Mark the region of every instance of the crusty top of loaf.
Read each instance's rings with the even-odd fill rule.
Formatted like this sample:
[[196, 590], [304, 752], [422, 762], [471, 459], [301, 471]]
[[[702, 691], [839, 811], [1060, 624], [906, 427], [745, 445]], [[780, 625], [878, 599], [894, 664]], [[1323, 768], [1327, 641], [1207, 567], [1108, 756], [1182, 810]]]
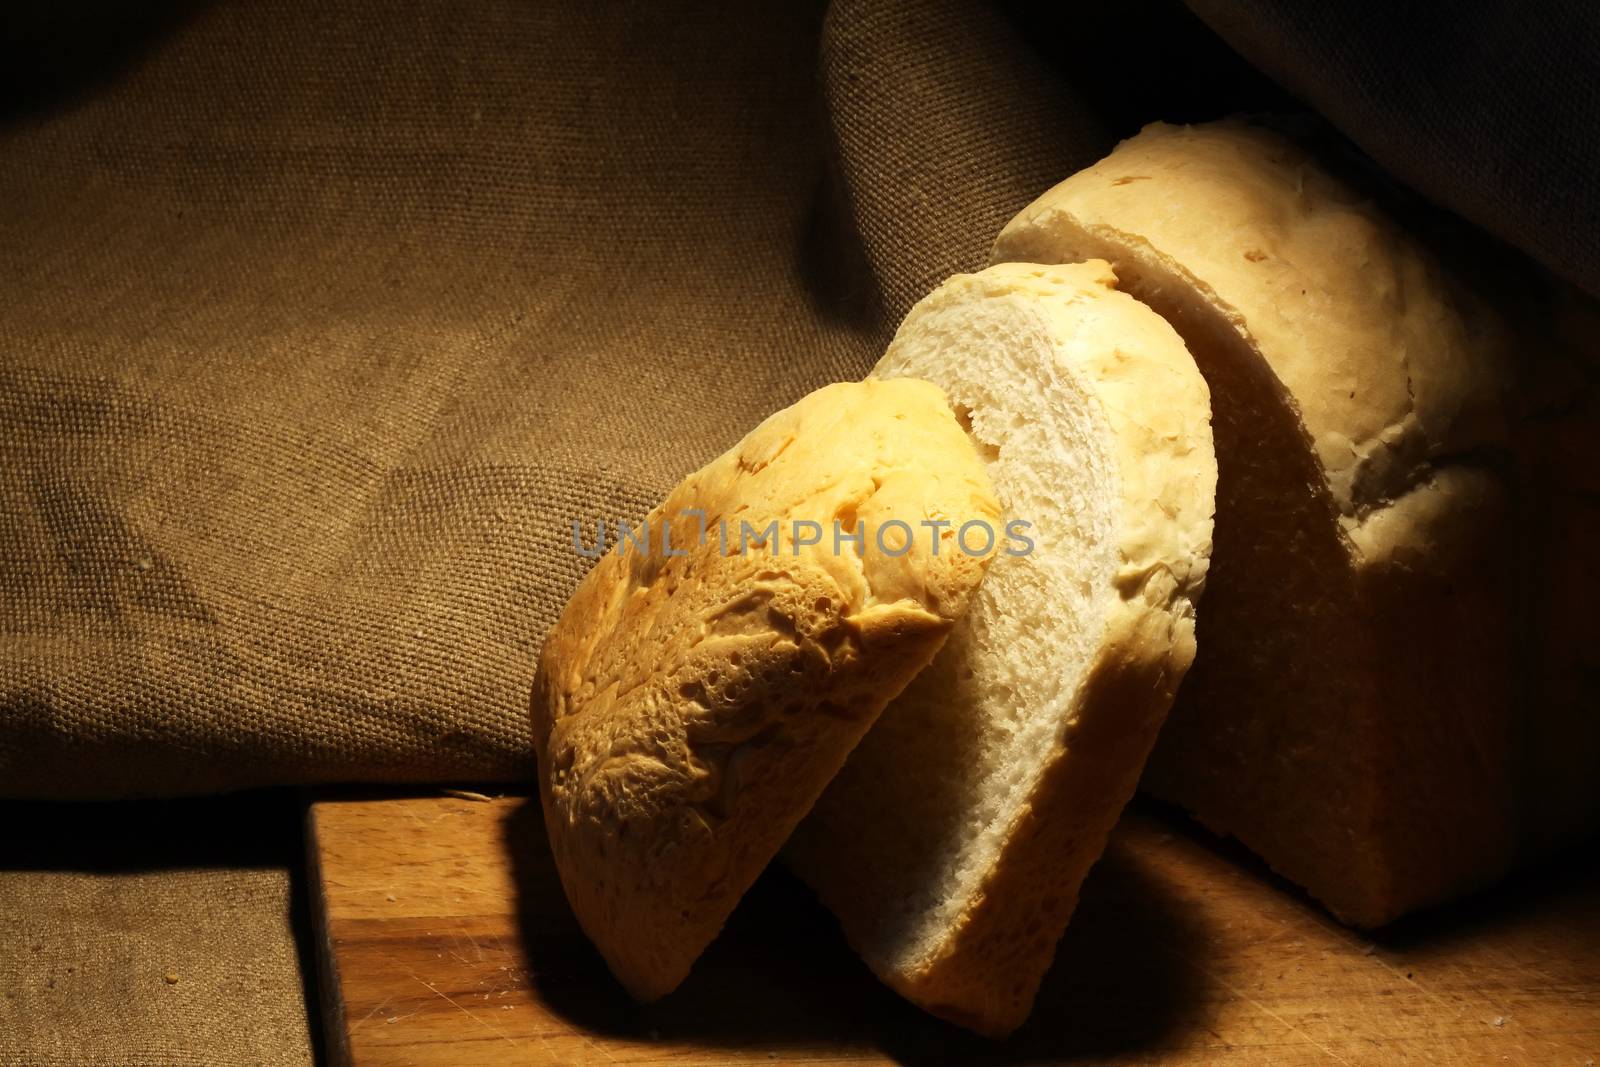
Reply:
[[1495, 326], [1472, 301], [1461, 296], [1427, 252], [1351, 186], [1325, 172], [1302, 148], [1272, 131], [1228, 121], [1193, 127], [1152, 124], [1097, 163], [1046, 192], [1007, 226], [996, 243], [996, 258], [1027, 259], [1051, 228], [1078, 228], [1149, 256], [1189, 283], [1261, 353], [1296, 408], [1327, 476], [1330, 493], [1354, 537], [1372, 513], [1400, 502], [1407, 509], [1427, 509], [1428, 501], [1401, 499], [1434, 483], [1437, 463], [1502, 440], [1498, 395], [1506, 370]]
[[[998, 521], [998, 508], [984, 466], [939, 389], [921, 380], [829, 385], [765, 421], [734, 448], [685, 480], [649, 517], [650, 551], [611, 552], [585, 578], [545, 644], [534, 694], [534, 722], [546, 819], [555, 858], [576, 914], [621, 980], [644, 1000], [671, 990], [882, 708], [936, 652], [982, 576], [988, 558], [958, 552], [953, 539], [965, 520]], [[899, 556], [879, 550], [875, 530], [893, 518], [913, 527], [910, 550]], [[754, 547], [739, 555], [742, 522], [756, 532], [779, 522], [777, 552]], [[813, 520], [827, 531], [818, 545], [794, 547], [794, 521]], [[846, 531], [864, 525], [864, 551], [832, 539], [834, 520]], [[937, 547], [923, 520], [951, 520]], [[671, 530], [671, 556], [658, 538], [664, 520]], [[895, 528], [886, 542], [892, 553], [902, 542]]]

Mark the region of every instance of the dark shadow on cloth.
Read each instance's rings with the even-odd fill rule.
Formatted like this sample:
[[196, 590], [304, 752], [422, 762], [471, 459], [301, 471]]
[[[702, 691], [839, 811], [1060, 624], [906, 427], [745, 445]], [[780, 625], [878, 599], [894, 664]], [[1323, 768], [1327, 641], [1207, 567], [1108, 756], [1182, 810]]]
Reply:
[[892, 325], [885, 322], [885, 314], [869, 262], [854, 221], [846, 187], [834, 157], [831, 153], [811, 198], [800, 238], [799, 265], [801, 276], [818, 312], [861, 332], [877, 330], [887, 334]]
[[1052, 5], [1012, 2], [1002, 4], [1002, 12], [1017, 26], [1021, 39], [1034, 42], [1041, 57], [1099, 115], [1109, 131], [1119, 139], [1131, 136], [1147, 123], [1158, 119], [1179, 124], [1206, 121], [1237, 112], [1300, 110], [1304, 106], [1242, 58], [1179, 0], [1131, 0], [1109, 5]]
[[184, 22], [208, 4], [209, 0], [156, 0], [150, 3], [125, 3], [114, 0], [63, 0], [57, 3], [24, 1], [0, 8], [0, 124], [61, 110], [125, 73]]

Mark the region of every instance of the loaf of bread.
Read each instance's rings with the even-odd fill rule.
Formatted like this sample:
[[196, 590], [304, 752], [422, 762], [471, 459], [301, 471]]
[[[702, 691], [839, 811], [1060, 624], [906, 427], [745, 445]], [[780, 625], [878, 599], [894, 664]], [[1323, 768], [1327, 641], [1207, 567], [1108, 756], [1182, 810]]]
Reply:
[[1000, 554], [945, 648], [884, 713], [792, 838], [784, 857], [838, 917], [851, 943], [885, 982], [929, 1011], [990, 1036], [1005, 1034], [1025, 1020], [1088, 870], [1127, 800], [1194, 651], [1195, 606], [1207, 572], [1215, 477], [1206, 386], [1179, 337], [1163, 319], [1125, 294], [1104, 262], [1056, 267], [1005, 265], [951, 279], [912, 309], [873, 375], [884, 381], [924, 378], [944, 388], [985, 460], [1009, 520], [1026, 522], [1032, 551]]
[[[640, 1000], [655, 999], [675, 987], [883, 707], [933, 656], [963, 613], [992, 553], [973, 538], [968, 552], [954, 546], [956, 530], [967, 521], [996, 526], [999, 512], [984, 465], [938, 387], [919, 381], [871, 381], [824, 387], [762, 423], [734, 448], [685, 480], [646, 520], [645, 537], [620, 540], [583, 580], [543, 646], [532, 706], [542, 805], [555, 862], [574, 913], [619, 980]], [[950, 521], [940, 537], [930, 535], [922, 520]]]
[[1085, 876], [1137, 782], [1238, 838], [1352, 924], [1374, 926], [1494, 879], [1519, 856], [1592, 824], [1600, 808], [1600, 722], [1593, 713], [1597, 657], [1581, 628], [1595, 588], [1593, 479], [1572, 469], [1567, 447], [1600, 421], [1513, 381], [1507, 331], [1496, 313], [1372, 202], [1280, 135], [1233, 121], [1188, 128], [1155, 124], [1040, 198], [1003, 230], [990, 269], [953, 278], [913, 308], [868, 382], [825, 388], [775, 416], [678, 488], [646, 521], [655, 540], [607, 555], [583, 582], [545, 645], [533, 694], [541, 796], [553, 852], [573, 910], [621, 982], [646, 1001], [674, 989], [776, 850], [817, 892], [883, 981], [927, 1010], [985, 1034], [1005, 1035], [1025, 1019]]
[[1511, 655], [1513, 530], [1504, 396], [1509, 380], [1504, 334], [1494, 318], [1374, 204], [1286, 139], [1263, 129], [1225, 122], [1192, 128], [1155, 124], [1035, 201], [1004, 229], [993, 250], [996, 261], [1109, 260], [1125, 288], [1165, 317], [1183, 336], [1211, 387], [1219, 471], [1214, 561], [1198, 633], [1199, 653], [1144, 778], [1147, 788], [1192, 810], [1206, 825], [1235, 836], [1349, 922], [1372, 927], [1500, 875], [1518, 850], [1521, 803], [1536, 766], [1525, 760], [1541, 709], [1516, 704]]

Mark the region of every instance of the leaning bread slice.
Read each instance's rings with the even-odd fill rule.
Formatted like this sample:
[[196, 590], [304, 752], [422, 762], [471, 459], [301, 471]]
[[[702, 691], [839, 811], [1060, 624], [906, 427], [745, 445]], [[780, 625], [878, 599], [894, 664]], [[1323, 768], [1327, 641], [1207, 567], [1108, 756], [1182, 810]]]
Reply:
[[1503, 366], [1493, 321], [1419, 244], [1372, 202], [1295, 144], [1267, 130], [1232, 121], [1196, 127], [1153, 125], [1032, 203], [999, 235], [994, 258], [1031, 262], [1106, 257], [1130, 292], [1165, 316], [1182, 334], [1212, 389], [1219, 468], [1216, 543], [1197, 660], [1152, 759], [1145, 785], [1239, 839], [1350, 922], [1374, 926], [1478, 884], [1504, 870], [1516, 849], [1517, 816], [1543, 788], [1525, 756], [1547, 716], [1543, 707], [1513, 712], [1504, 433], [1499, 408]]
[[1158, 315], [1119, 291], [1106, 263], [1058, 267], [1007, 265], [953, 278], [912, 309], [873, 376], [926, 378], [945, 389], [988, 464], [1012, 534], [945, 648], [879, 720], [791, 840], [785, 858], [838, 916], [850, 941], [883, 980], [925, 1009], [983, 1033], [1002, 1036], [1024, 1021], [1086, 875], [1135, 786], [1149, 749], [1194, 651], [1194, 612], [1207, 568], [1215, 474], [1206, 386], [1177, 335]]
[[541, 797], [551, 849], [572, 909], [616, 976], [640, 1000], [671, 992], [889, 699], [929, 662], [963, 612], [989, 555], [954, 549], [950, 530], [939, 540], [917, 525], [926, 520], [993, 525], [999, 513], [982, 463], [939, 389], [923, 381], [874, 381], [825, 387], [765, 421], [730, 451], [687, 479], [646, 520], [646, 538], [621, 539], [582, 582], [543, 647], [532, 700]]

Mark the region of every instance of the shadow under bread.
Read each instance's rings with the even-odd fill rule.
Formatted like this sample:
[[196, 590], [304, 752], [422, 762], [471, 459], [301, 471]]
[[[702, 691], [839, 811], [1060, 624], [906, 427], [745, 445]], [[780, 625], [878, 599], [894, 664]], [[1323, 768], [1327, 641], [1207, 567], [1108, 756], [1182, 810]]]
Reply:
[[1028, 1023], [1006, 1042], [990, 1041], [924, 1013], [879, 982], [846, 944], [836, 922], [800, 881], [778, 863], [766, 869], [680, 988], [653, 1005], [636, 1005], [611, 975], [570, 913], [548, 848], [538, 799], [530, 797], [507, 822], [506, 834], [519, 893], [518, 922], [530, 971], [528, 980], [551, 1009], [580, 1029], [623, 1040], [678, 1042], [746, 1049], [766, 1047], [781, 1055], [807, 1048], [878, 1050], [902, 1062], [1015, 1062], [1152, 1048], [1184, 1021], [1185, 1006], [1205, 1002], [1204, 974], [1175, 960], [1173, 946], [1197, 941], [1190, 917], [1138, 855], [1139, 844], [1117, 838], [1087, 879], [1079, 905]]

